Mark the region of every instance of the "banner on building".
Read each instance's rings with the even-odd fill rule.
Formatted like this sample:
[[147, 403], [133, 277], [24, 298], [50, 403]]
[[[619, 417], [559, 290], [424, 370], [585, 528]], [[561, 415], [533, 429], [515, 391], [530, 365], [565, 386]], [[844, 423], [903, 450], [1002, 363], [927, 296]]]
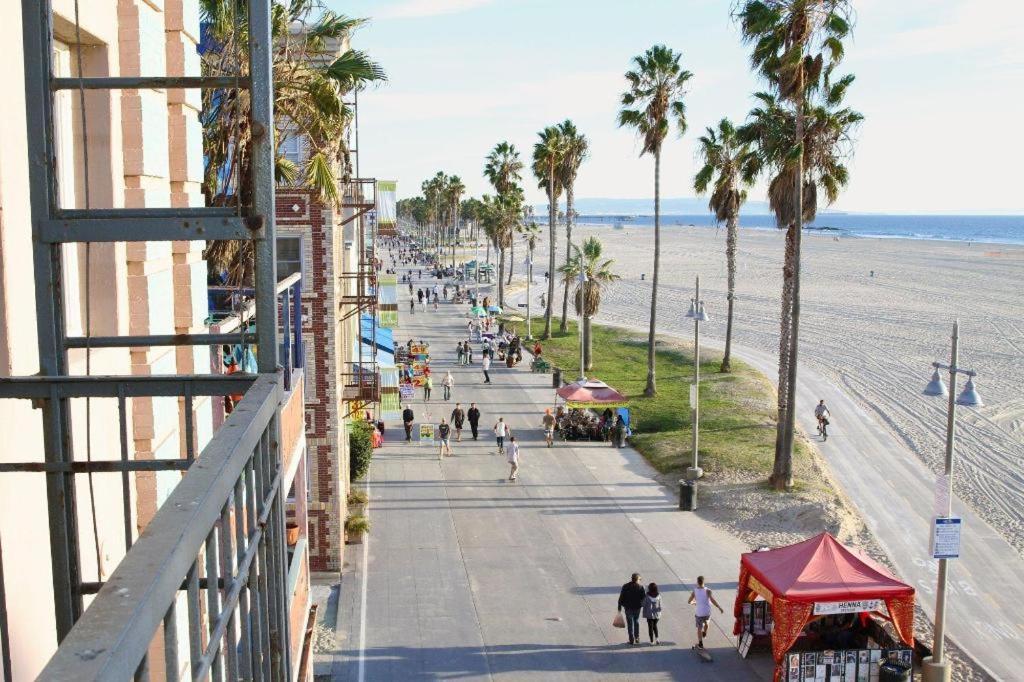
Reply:
[[397, 283], [397, 275], [391, 274], [381, 274], [378, 281], [378, 299], [379, 307], [378, 322], [380, 327], [390, 329], [396, 328], [398, 322]]
[[396, 367], [380, 367], [381, 389], [380, 418], [386, 421], [396, 421], [400, 419], [401, 415], [401, 408], [399, 400], [399, 369]]
[[376, 192], [377, 202], [377, 224], [378, 234], [388, 236], [396, 234], [397, 181], [378, 180]]

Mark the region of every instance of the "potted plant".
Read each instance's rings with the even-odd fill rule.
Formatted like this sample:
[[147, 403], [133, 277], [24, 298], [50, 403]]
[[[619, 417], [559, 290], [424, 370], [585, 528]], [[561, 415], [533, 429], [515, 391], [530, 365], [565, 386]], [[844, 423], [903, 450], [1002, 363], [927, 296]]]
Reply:
[[364, 535], [370, 530], [370, 522], [368, 518], [361, 514], [355, 514], [349, 516], [345, 522], [346, 540], [347, 544], [362, 544]]
[[368, 497], [364, 491], [356, 489], [352, 489], [348, 495], [347, 502], [350, 515], [365, 515], [365, 507], [368, 501]]
[[297, 522], [290, 521], [286, 523], [286, 535], [287, 545], [291, 547], [297, 544], [300, 536], [300, 528]]

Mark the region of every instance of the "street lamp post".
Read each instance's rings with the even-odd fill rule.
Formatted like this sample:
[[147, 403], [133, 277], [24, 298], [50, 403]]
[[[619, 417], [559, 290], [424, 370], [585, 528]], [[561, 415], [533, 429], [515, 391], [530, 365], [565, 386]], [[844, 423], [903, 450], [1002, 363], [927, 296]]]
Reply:
[[[949, 365], [933, 361], [934, 372], [931, 380], [924, 390], [924, 395], [948, 397], [945, 463], [943, 484], [945, 488], [945, 518], [952, 517], [952, 479], [954, 456], [956, 406], [979, 407], [984, 405], [974, 386], [975, 371], [958, 366], [958, 320], [954, 322], [951, 340], [951, 353]], [[932, 656], [923, 658], [923, 682], [948, 682], [951, 677], [951, 664], [944, 654], [944, 641], [948, 560], [940, 557], [938, 570], [933, 651]], [[955, 397], [958, 373], [969, 377], [959, 397]], [[949, 385], [948, 390], [938, 371], [946, 369], [949, 373]]]
[[687, 479], [692, 481], [702, 477], [703, 472], [699, 465], [698, 447], [699, 441], [699, 393], [700, 371], [700, 338], [699, 333], [700, 323], [709, 320], [700, 296], [699, 276], [696, 277], [695, 297], [691, 299], [690, 309], [684, 316], [694, 320], [694, 368], [693, 381], [690, 392], [692, 431], [692, 465], [686, 469], [685, 475]]
[[580, 270], [578, 278], [580, 289], [580, 313], [578, 317], [578, 326], [580, 345], [580, 369], [578, 381], [582, 384], [586, 380], [585, 371], [585, 346], [584, 331], [586, 312], [586, 286], [588, 279], [586, 271], [583, 268], [583, 258], [580, 254]]

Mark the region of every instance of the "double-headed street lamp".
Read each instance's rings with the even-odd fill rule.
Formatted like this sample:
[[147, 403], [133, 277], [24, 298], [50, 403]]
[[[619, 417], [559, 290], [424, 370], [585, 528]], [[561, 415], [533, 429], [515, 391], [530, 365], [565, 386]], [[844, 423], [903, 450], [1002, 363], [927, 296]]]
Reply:
[[700, 323], [708, 321], [709, 317], [705, 311], [704, 302], [700, 297], [699, 275], [696, 278], [695, 297], [691, 298], [690, 307], [685, 317], [694, 320], [694, 366], [693, 381], [690, 391], [692, 430], [692, 465], [686, 469], [685, 475], [687, 479], [693, 481], [702, 477], [703, 472], [699, 465], [698, 453], [699, 433], [699, 392], [700, 370], [700, 338], [699, 333]]
[[[933, 362], [934, 372], [931, 380], [923, 391], [926, 396], [948, 397], [945, 464], [943, 484], [945, 488], [945, 510], [936, 509], [936, 514], [943, 510], [946, 519], [952, 517], [952, 480], [954, 457], [956, 406], [981, 407], [983, 403], [974, 386], [975, 371], [958, 366], [958, 320], [954, 322], [951, 340], [951, 354], [949, 364]], [[951, 665], [944, 655], [944, 640], [947, 573], [947, 558], [939, 558], [933, 651], [932, 656], [925, 658], [923, 664], [923, 682], [948, 682], [951, 677]], [[958, 373], [968, 377], [965, 387], [959, 396], [955, 398]], [[949, 374], [949, 388], [942, 380], [939, 370], [947, 370]]]

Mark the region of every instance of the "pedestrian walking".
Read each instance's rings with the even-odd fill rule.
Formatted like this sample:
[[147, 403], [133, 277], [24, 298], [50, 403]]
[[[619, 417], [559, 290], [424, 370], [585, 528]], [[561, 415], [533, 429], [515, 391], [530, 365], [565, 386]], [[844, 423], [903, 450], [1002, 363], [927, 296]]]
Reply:
[[428, 402], [430, 399], [433, 386], [433, 379], [429, 374], [424, 377], [423, 391], [424, 389], [424, 401]]
[[505, 438], [509, 435], [509, 430], [507, 425], [504, 421], [503, 417], [499, 417], [499, 419], [494, 426], [493, 430], [496, 437], [497, 449], [499, 455], [504, 453], [505, 450], [504, 445]]
[[446, 284], [443, 288], [443, 297], [446, 302], [448, 299], [448, 288]]
[[426, 312], [427, 308], [427, 299], [425, 298], [420, 301], [420, 306], [421, 312]]
[[542, 424], [544, 431], [546, 445], [549, 449], [553, 444], [554, 430], [556, 422], [555, 418], [552, 413], [551, 408], [546, 408], [545, 413], [542, 419]]
[[457, 362], [460, 366], [464, 364], [465, 349], [462, 342], [460, 340], [457, 345], [456, 353], [457, 357]]
[[510, 465], [510, 471], [509, 480], [513, 482], [517, 480], [517, 475], [519, 467], [519, 459], [520, 453], [519, 446], [514, 436], [510, 436], [509, 441], [509, 446], [506, 453], [507, 460]]
[[406, 438], [404, 439], [408, 442], [411, 441], [411, 435], [414, 419], [414, 413], [410, 405], [407, 404], [402, 414]]
[[411, 298], [410, 299], [410, 314], [415, 314], [415, 299]]
[[489, 370], [491, 363], [491, 359], [489, 355], [484, 355], [482, 362], [482, 368], [485, 379], [484, 384], [490, 384], [491, 380], [489, 374]]
[[439, 459], [446, 455], [451, 456], [452, 452], [450, 445], [450, 441], [451, 429], [446, 419], [442, 417], [441, 422], [438, 427], [439, 445]]
[[659, 639], [658, 624], [662, 610], [662, 605], [658, 587], [656, 583], [652, 582], [648, 585], [646, 596], [644, 598], [642, 606], [642, 615], [646, 619], [648, 627], [649, 638], [652, 645], [659, 645]]
[[417, 290], [417, 295], [418, 301], [422, 303], [422, 302], [424, 298], [424, 293], [422, 289], [423, 288], [421, 288]]
[[454, 386], [454, 379], [450, 371], [447, 371], [442, 383], [443, 389], [444, 400], [449, 401], [451, 397], [452, 390]]
[[463, 428], [465, 419], [465, 412], [461, 407], [461, 403], [456, 403], [455, 409], [451, 412], [451, 418], [452, 424], [455, 430], [456, 438], [456, 442], [461, 442], [461, 432]]
[[639, 573], [633, 573], [630, 581], [621, 587], [618, 603], [618, 611], [624, 611], [628, 637], [630, 646], [639, 644], [639, 620], [646, 592], [640, 581]]
[[472, 436], [474, 441], [478, 440], [478, 432], [479, 422], [481, 414], [475, 403], [471, 403], [469, 410], [467, 412], [467, 416], [471, 429]]
[[464, 345], [466, 364], [469, 365], [473, 364], [473, 350], [468, 338]]
[[696, 604], [696, 611], [695, 618], [698, 640], [697, 648], [704, 649], [704, 638], [707, 634], [712, 603], [721, 613], [725, 613], [722, 608], [713, 597], [712, 591], [705, 586], [705, 576], [698, 576], [697, 585], [691, 593], [687, 604]]

